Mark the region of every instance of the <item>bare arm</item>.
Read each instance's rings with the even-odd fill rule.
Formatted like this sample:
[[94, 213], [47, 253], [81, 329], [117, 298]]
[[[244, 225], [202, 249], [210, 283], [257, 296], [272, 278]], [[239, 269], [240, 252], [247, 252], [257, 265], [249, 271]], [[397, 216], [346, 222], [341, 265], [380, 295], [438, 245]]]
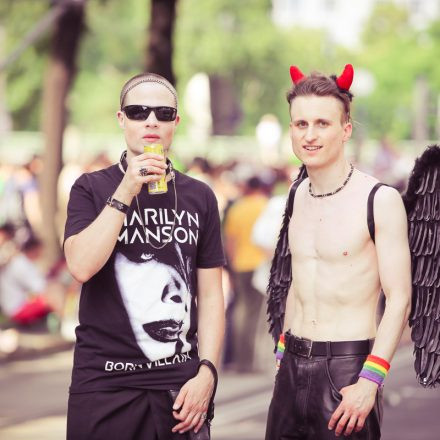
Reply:
[[394, 189], [385, 188], [377, 193], [375, 207], [376, 235], [376, 247], [381, 284], [386, 298], [385, 311], [377, 332], [376, 338], [372, 353], [391, 362], [410, 312], [411, 286], [411, 264], [408, 240], [406, 215], [402, 200]]
[[225, 328], [225, 316], [224, 301], [222, 285], [222, 267], [207, 269], [198, 269], [198, 329], [199, 355], [201, 359], [209, 359], [218, 369]]
[[[86, 282], [102, 268], [112, 253], [126, 214], [106, 205], [96, 219], [87, 227], [77, 234], [70, 237], [65, 241], [64, 248], [67, 264], [72, 275], [80, 282]], [[127, 205], [131, 204], [133, 197], [139, 193], [143, 184], [152, 181], [157, 181], [165, 171], [166, 165], [159, 155], [144, 153], [129, 160], [127, 169], [123, 179], [113, 195], [115, 199]], [[157, 173], [143, 177], [138, 174], [141, 167], [149, 167], [150, 172]]]
[[[377, 332], [375, 343], [372, 350], [373, 354], [390, 362], [394, 354], [410, 312], [411, 274], [410, 252], [408, 242], [406, 213], [401, 199], [396, 190], [389, 188], [382, 188], [376, 195], [374, 210], [376, 229], [376, 248], [380, 281], [386, 297], [385, 311]], [[344, 434], [348, 435], [354, 430], [359, 431], [363, 428], [366, 418], [374, 405], [378, 385], [364, 378], [359, 378], [357, 383], [341, 389], [343, 400], [332, 416], [328, 426], [332, 429], [337, 424], [335, 432], [339, 436], [346, 426]]]
[[[222, 267], [206, 269], [198, 269], [198, 327], [199, 357], [210, 361], [218, 368], [225, 327], [225, 316], [222, 283]], [[183, 386], [175, 402], [174, 409], [182, 408], [179, 413], [174, 412], [174, 417], [181, 422], [173, 428], [173, 432], [184, 432], [193, 429], [197, 432], [204, 423], [200, 416], [207, 411], [209, 402], [213, 389], [214, 382], [212, 374], [208, 367], [202, 365], [197, 375]]]

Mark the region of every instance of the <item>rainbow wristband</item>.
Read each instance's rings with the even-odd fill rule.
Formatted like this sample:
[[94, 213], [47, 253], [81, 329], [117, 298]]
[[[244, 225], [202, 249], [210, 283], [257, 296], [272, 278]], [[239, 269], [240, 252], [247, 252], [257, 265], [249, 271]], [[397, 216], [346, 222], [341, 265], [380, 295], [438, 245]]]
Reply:
[[275, 356], [276, 362], [276, 366], [277, 370], [279, 369], [281, 361], [283, 357], [285, 349], [285, 343], [284, 334], [282, 333], [277, 344], [276, 354]]
[[372, 355], [368, 355], [368, 356], [359, 375], [361, 377], [371, 381], [375, 383], [381, 387], [390, 368], [390, 364], [385, 360], [379, 357]]

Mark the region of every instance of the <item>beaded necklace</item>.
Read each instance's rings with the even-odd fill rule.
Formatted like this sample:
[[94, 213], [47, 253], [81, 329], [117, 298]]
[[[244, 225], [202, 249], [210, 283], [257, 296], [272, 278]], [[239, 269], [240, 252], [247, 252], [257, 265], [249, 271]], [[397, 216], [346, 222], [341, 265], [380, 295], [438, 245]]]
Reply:
[[346, 186], [350, 179], [353, 173], [354, 169], [354, 168], [353, 164], [350, 164], [350, 171], [347, 177], [341, 186], [339, 187], [335, 190], [331, 192], [323, 194], [314, 194], [312, 188], [311, 182], [309, 182], [309, 193], [312, 197], [316, 198], [320, 198], [332, 196], [340, 191]]

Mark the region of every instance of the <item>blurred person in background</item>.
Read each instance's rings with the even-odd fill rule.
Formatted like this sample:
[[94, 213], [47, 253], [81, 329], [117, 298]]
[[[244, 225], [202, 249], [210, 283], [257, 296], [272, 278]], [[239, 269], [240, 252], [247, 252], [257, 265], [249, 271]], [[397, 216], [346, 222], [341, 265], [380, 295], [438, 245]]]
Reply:
[[[64, 249], [69, 269], [82, 286], [72, 380], [68, 405], [67, 438], [72, 440], [93, 438], [120, 439], [166, 440], [173, 438], [190, 439], [189, 432], [209, 432], [206, 420], [212, 418], [212, 403], [224, 330], [224, 310], [221, 276], [224, 259], [220, 231], [220, 220], [215, 195], [207, 185], [175, 170], [169, 158], [169, 152], [179, 120], [176, 89], [164, 78], [153, 73], [144, 73], [128, 79], [121, 91], [117, 117], [124, 134], [127, 147], [118, 163], [101, 170], [81, 175], [71, 189], [65, 233]], [[151, 194], [147, 184], [157, 182], [164, 176], [169, 190], [160, 194]], [[165, 156], [144, 151], [144, 145], [162, 143]]]
[[84, 171], [89, 173], [103, 169], [108, 167], [112, 165], [113, 164], [108, 155], [105, 151], [102, 151], [98, 153], [86, 164]]
[[53, 287], [47, 280], [44, 274], [40, 269], [38, 265], [42, 255], [42, 244], [40, 240], [34, 237], [30, 237], [21, 247], [20, 252], [15, 253], [0, 269], [0, 306], [3, 312], [13, 323], [21, 325], [31, 325], [52, 312], [54, 312], [61, 320], [63, 308], [63, 293], [53, 289]]
[[[271, 272], [268, 307], [274, 339], [278, 341], [277, 359], [280, 363], [268, 416], [266, 440], [280, 440], [284, 438], [329, 439], [342, 434], [358, 439], [380, 438], [382, 385], [409, 315], [411, 288], [411, 269], [405, 208], [398, 192], [354, 168], [345, 157], [344, 146], [351, 136], [350, 106], [353, 95], [349, 91], [353, 77], [353, 68], [348, 64], [339, 77], [314, 73], [307, 77], [295, 65], [290, 68], [293, 85], [287, 96], [291, 118], [290, 133], [294, 154], [304, 163], [308, 177], [303, 175], [292, 185]], [[387, 298], [385, 312], [378, 328], [376, 324], [376, 309], [381, 287]]]
[[39, 176], [42, 171], [43, 164], [41, 156], [37, 155], [33, 155], [29, 162], [24, 165], [21, 172], [21, 182], [20, 186], [23, 199], [23, 207], [28, 223], [29, 223], [32, 235], [40, 237], [42, 234], [43, 223], [42, 225], [42, 216], [40, 195], [39, 188]]
[[225, 245], [231, 272], [234, 295], [232, 307], [232, 337], [233, 353], [232, 357], [234, 366], [238, 372], [252, 372], [255, 368], [254, 361], [255, 343], [257, 336], [257, 330], [258, 318], [264, 299], [260, 292], [253, 286], [252, 279], [255, 271], [266, 257], [263, 251], [252, 242], [252, 229], [257, 219], [267, 204], [267, 195], [265, 186], [259, 177], [255, 176], [250, 178], [245, 182], [243, 194], [228, 210], [225, 220], [224, 227]]
[[6, 265], [17, 252], [17, 247], [14, 240], [15, 229], [12, 223], [6, 222], [0, 226], [0, 270]]
[[280, 143], [282, 135], [282, 127], [276, 116], [272, 114], [264, 114], [261, 118], [256, 127], [256, 136], [260, 151], [260, 159], [263, 164], [268, 165], [275, 165], [280, 159]]
[[380, 140], [379, 147], [374, 158], [372, 174], [380, 181], [394, 187], [400, 192], [404, 191], [406, 184], [406, 177], [408, 174], [408, 170], [404, 170], [404, 173], [400, 168], [401, 156], [394, 146], [389, 138], [384, 137]]
[[191, 162], [188, 167], [187, 172], [188, 175], [201, 181], [207, 184], [212, 188], [213, 186], [213, 177], [212, 179], [213, 168], [207, 159], [200, 157], [195, 157]]
[[34, 155], [25, 165], [2, 165], [0, 172], [0, 221], [13, 223], [15, 230], [15, 238], [18, 243], [22, 244], [32, 236], [40, 236], [42, 229], [42, 217], [39, 190], [38, 175], [41, 171], [42, 161], [40, 156]]

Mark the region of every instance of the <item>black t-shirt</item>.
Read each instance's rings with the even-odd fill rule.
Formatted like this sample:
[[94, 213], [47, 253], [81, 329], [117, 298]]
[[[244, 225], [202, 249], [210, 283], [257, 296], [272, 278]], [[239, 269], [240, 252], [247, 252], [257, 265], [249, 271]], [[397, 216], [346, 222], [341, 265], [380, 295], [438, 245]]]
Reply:
[[[134, 198], [127, 214], [114, 250], [103, 268], [82, 286], [71, 389], [71, 393], [128, 388], [169, 389], [180, 386], [196, 374], [198, 362], [197, 343], [197, 268], [214, 268], [225, 264], [220, 234], [220, 223], [217, 203], [214, 192], [205, 184], [176, 171], [177, 213], [174, 212], [175, 202], [173, 184], [169, 181], [167, 194], [150, 195], [145, 184], [138, 196], [140, 211]], [[85, 174], [78, 178], [71, 190], [64, 240], [78, 233], [92, 223], [102, 210], [108, 197], [112, 195], [122, 180], [123, 174], [116, 164], [106, 169]], [[158, 247], [170, 238], [175, 214], [176, 219], [171, 241], [161, 250], [154, 249], [149, 242]]]

